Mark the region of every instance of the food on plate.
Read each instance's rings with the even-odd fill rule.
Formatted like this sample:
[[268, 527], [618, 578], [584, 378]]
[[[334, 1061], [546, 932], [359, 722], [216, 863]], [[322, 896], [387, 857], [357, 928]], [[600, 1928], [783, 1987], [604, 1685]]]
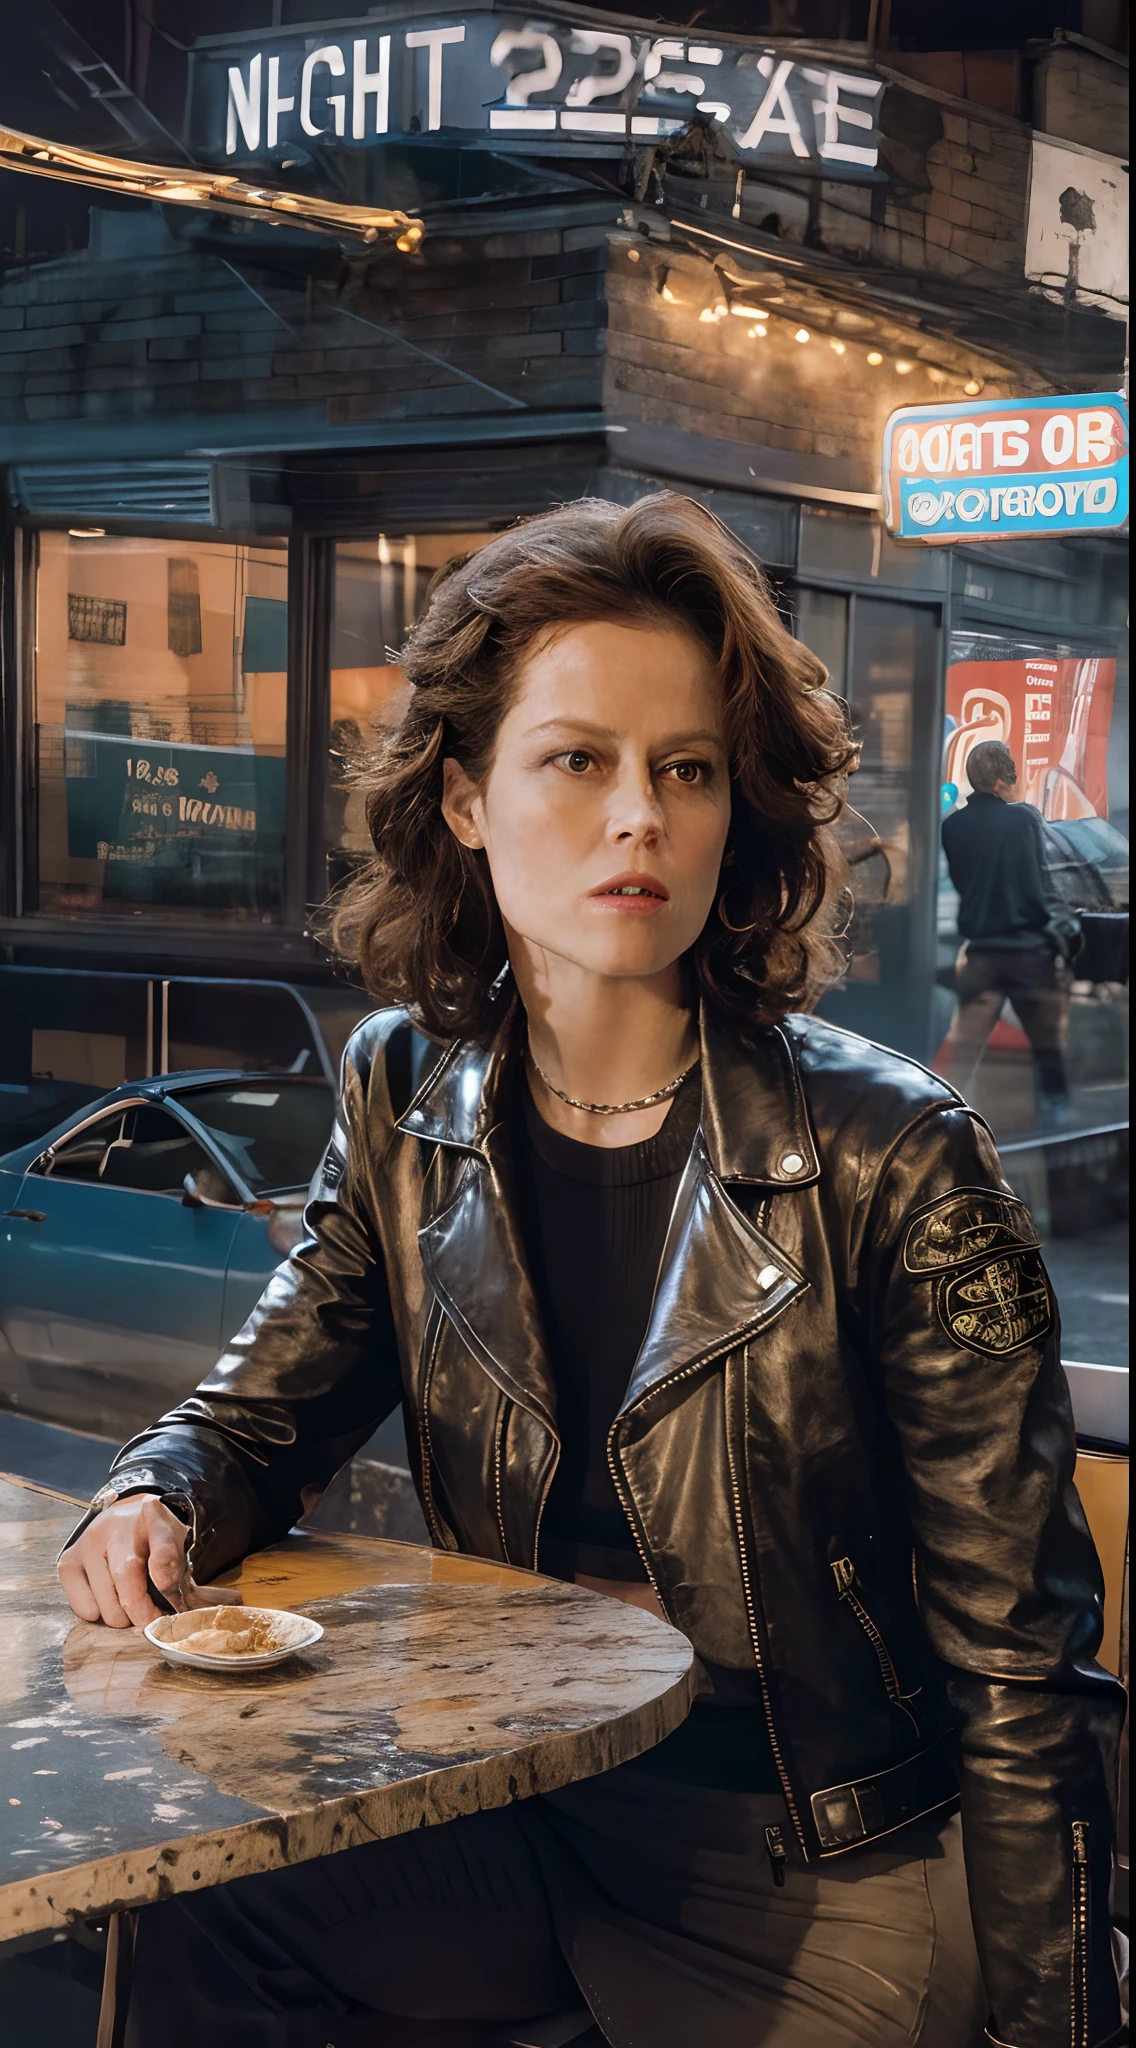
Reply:
[[288, 1617], [264, 1610], [250, 1611], [239, 1607], [219, 1606], [179, 1615], [165, 1634], [165, 1639], [176, 1644], [183, 1651], [197, 1655], [233, 1657], [270, 1652], [287, 1646], [281, 1626]]

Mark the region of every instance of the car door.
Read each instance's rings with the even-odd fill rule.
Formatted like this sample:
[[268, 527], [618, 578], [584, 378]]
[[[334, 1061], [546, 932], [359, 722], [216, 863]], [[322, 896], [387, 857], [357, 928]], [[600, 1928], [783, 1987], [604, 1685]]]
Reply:
[[[240, 1212], [239, 1197], [199, 1139], [168, 1107], [139, 1099], [118, 1104], [65, 1135], [26, 1173], [9, 1222], [11, 1281], [5, 1292], [5, 1335], [22, 1371], [25, 1407], [41, 1417], [118, 1439], [132, 1433], [188, 1394], [214, 1363], [220, 1348], [224, 1278]], [[185, 1207], [180, 1192], [187, 1173], [211, 1189], [211, 1206]]]

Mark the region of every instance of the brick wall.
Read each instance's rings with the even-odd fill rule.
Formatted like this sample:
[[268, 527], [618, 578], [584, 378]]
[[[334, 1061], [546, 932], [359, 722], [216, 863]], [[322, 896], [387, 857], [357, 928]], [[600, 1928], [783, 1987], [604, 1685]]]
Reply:
[[[387, 249], [353, 265], [342, 288], [318, 275], [327, 255], [314, 244], [310, 281], [294, 251], [291, 270], [266, 271], [234, 238], [232, 262], [172, 239], [159, 216], [93, 212], [90, 249], [9, 275], [0, 286], [0, 423], [235, 413], [284, 405], [320, 412], [331, 423], [494, 409], [486, 384], [537, 407], [560, 409], [598, 404], [603, 340], [603, 230], [589, 224], [427, 240], [414, 258]], [[395, 338], [396, 334], [440, 360], [431, 362]]]
[[[676, 237], [669, 243], [617, 232], [611, 236], [607, 284], [609, 315], [605, 404], [611, 415], [841, 465], [840, 486], [868, 493], [879, 489], [879, 455], [884, 421], [897, 405], [964, 397], [964, 385], [978, 372], [990, 397], [1022, 390], [1029, 381], [983, 352], [905, 324], [881, 305], [849, 305], [805, 277], [746, 263], [732, 252], [719, 255], [719, 269]], [[757, 301], [768, 314], [764, 336], [753, 332], [754, 322], [731, 315], [705, 322], [700, 314], [722, 298], [725, 292]], [[868, 363], [869, 353], [882, 355], [880, 364]], [[810, 480], [824, 481], [818, 466]]]
[[1127, 159], [1129, 148], [1129, 84], [1127, 64], [1120, 60], [1114, 61], [1073, 43], [1056, 42], [1037, 63], [1034, 86], [1034, 122], [1044, 132], [1104, 153]]
[[1030, 140], [1028, 131], [1018, 122], [940, 98], [892, 80], [884, 97], [882, 161], [889, 174], [887, 187], [863, 188], [825, 183], [818, 226], [822, 245], [831, 251], [897, 269], [968, 281], [1023, 285]]

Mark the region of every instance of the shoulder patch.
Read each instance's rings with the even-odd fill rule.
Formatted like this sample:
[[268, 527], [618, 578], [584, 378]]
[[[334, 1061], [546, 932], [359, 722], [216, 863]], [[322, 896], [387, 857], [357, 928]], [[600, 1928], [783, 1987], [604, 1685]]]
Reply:
[[1027, 1207], [1015, 1197], [987, 1188], [956, 1189], [919, 1212], [909, 1224], [904, 1246], [904, 1266], [909, 1273], [930, 1275], [961, 1266], [990, 1253], [1038, 1247], [1039, 1239]]
[[1009, 1257], [996, 1259], [971, 1271], [942, 1277], [935, 1289], [936, 1312], [943, 1329], [958, 1344], [983, 1356], [1002, 1356], [1044, 1341], [1054, 1326], [1054, 1306], [1042, 1260], [1036, 1252], [1019, 1252]]

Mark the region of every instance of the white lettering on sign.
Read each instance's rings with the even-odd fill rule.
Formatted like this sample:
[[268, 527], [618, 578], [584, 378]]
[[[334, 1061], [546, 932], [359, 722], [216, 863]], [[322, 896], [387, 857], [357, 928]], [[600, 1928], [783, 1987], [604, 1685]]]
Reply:
[[794, 155], [807, 158], [809, 152], [788, 92], [788, 80], [794, 68], [792, 60], [783, 60], [774, 67], [772, 57], [764, 56], [758, 60], [757, 69], [770, 83], [749, 128], [739, 140], [739, 148], [756, 150], [764, 136], [781, 134], [787, 137]]
[[872, 132], [874, 115], [865, 108], [845, 105], [840, 96], [842, 92], [875, 98], [880, 90], [880, 82], [862, 77], [805, 67], [803, 74], [806, 79], [822, 88], [824, 97], [812, 101], [813, 113], [818, 116], [818, 153], [823, 160], [857, 164], [869, 167], [876, 165], [877, 149], [840, 140], [840, 123]]
[[463, 26], [410, 31], [406, 32], [405, 41], [407, 49], [425, 48], [429, 54], [427, 114], [427, 130], [434, 131], [442, 127], [442, 52], [445, 47], [464, 42], [466, 31]]
[[226, 134], [226, 153], [231, 155], [236, 153], [238, 146], [237, 136], [238, 124], [246, 147], [251, 152], [257, 152], [260, 142], [262, 57], [259, 53], [250, 60], [247, 87], [237, 66], [228, 68], [228, 100]]
[[[563, 65], [563, 56], [560, 46], [550, 33], [527, 27], [524, 31], [502, 31], [496, 38], [489, 53], [492, 65], [504, 67], [515, 52], [536, 52], [542, 57], [542, 64], [534, 70], [514, 73], [505, 89], [506, 107], [527, 108], [531, 93], [551, 91], [559, 82]], [[555, 109], [542, 110], [554, 115], [550, 126], [555, 126]]]
[[1118, 486], [1115, 476], [1094, 479], [1072, 478], [1065, 482], [1007, 486], [969, 486], [960, 491], [930, 489], [913, 492], [907, 501], [908, 515], [920, 526], [931, 527], [954, 515], [970, 524], [984, 519], [995, 525], [1003, 518], [1032, 517], [1036, 512], [1048, 518], [1073, 516], [1083, 504], [1083, 510], [1104, 516], [1117, 508]]
[[1041, 448], [1046, 461], [1055, 467], [1063, 465], [1072, 457], [1075, 440], [1075, 429], [1073, 420], [1069, 415], [1058, 413], [1048, 418], [1043, 426], [1041, 436]]
[[1104, 462], [1110, 461], [1113, 456], [1113, 424], [1111, 416], [1107, 412], [1091, 410], [1079, 413], [1077, 417], [1077, 462], [1082, 466], [1091, 461]]
[[616, 62], [613, 71], [595, 71], [577, 81], [566, 94], [565, 108], [589, 108], [596, 99], [616, 95], [624, 91], [635, 75], [636, 61], [630, 36], [618, 33], [573, 30], [570, 47], [579, 54], [595, 56], [607, 51], [614, 55]]
[[279, 118], [281, 114], [293, 111], [295, 107], [295, 96], [281, 96], [279, 90], [280, 58], [270, 57], [268, 67], [268, 75], [266, 139], [269, 149], [276, 147], [279, 137]]
[[[346, 67], [343, 52], [335, 45], [325, 45], [311, 52], [305, 59], [301, 76], [300, 118], [301, 126], [307, 135], [315, 137], [326, 131], [323, 126], [313, 120], [311, 103], [314, 74], [318, 66], [324, 66], [336, 77], [343, 77]], [[335, 134], [341, 138], [345, 132], [346, 99], [344, 94], [327, 94], [327, 102], [333, 113]]]
[[367, 45], [364, 39], [355, 39], [353, 47], [352, 106], [352, 139], [363, 140], [367, 135], [366, 112], [367, 99], [375, 100], [373, 135], [380, 135], [388, 133], [390, 57], [391, 36], [387, 34], [378, 37], [378, 68], [374, 71], [367, 70]]
[[[921, 434], [914, 425], [905, 426], [900, 432], [896, 447], [896, 460], [901, 473], [910, 474], [944, 475], [1023, 466], [1029, 458], [1028, 420], [1023, 419], [997, 419], [987, 422], [957, 422], [949, 431], [945, 422], [936, 423]], [[989, 455], [984, 455], [982, 443], [987, 436], [991, 444]]]
[[[200, 145], [206, 159], [218, 148], [216, 86], [224, 87], [224, 153], [230, 157], [287, 147], [292, 135], [369, 144], [396, 132], [450, 128], [518, 136], [555, 131], [582, 141], [589, 137], [661, 138], [681, 132], [699, 112], [726, 126], [731, 144], [743, 158], [758, 155], [822, 169], [828, 177], [869, 178], [878, 168], [877, 109], [885, 84], [877, 77], [798, 62], [767, 49], [754, 60], [750, 49], [635, 31], [527, 21], [498, 29], [488, 15], [431, 27], [403, 21], [344, 40], [276, 40], [266, 66], [263, 50], [231, 63], [219, 53], [195, 67], [193, 117], [206, 117]], [[424, 95], [416, 94], [418, 51], [426, 52]]]

